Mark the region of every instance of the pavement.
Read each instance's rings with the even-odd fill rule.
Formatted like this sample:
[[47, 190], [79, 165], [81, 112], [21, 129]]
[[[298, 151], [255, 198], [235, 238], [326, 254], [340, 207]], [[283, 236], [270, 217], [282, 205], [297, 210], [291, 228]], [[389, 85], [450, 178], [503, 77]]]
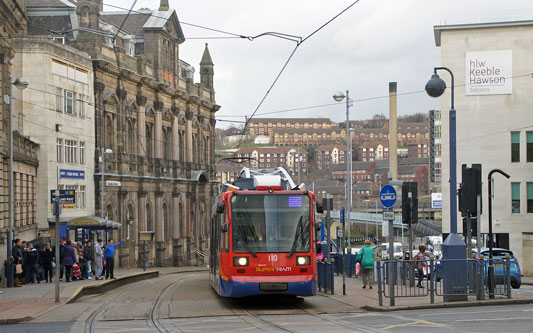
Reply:
[[0, 288], [1, 293], [0, 296], [0, 325], [17, 323], [31, 320], [63, 304], [75, 302], [79, 297], [91, 294], [96, 294], [103, 293], [121, 286], [125, 284], [156, 277], [159, 275], [193, 271], [206, 271], [206, 267], [167, 267], [163, 268], [155, 268], [147, 269], [145, 273], [141, 268], [125, 269], [115, 269], [115, 275], [116, 279], [111, 280], [84, 280], [69, 282], [60, 282], [60, 302], [55, 302], [55, 283], [46, 283], [43, 281], [39, 284], [26, 284], [19, 288]]
[[[526, 304], [533, 303], [533, 288], [526, 284], [519, 289], [512, 289], [511, 299], [504, 296], [496, 295], [494, 299], [487, 299], [478, 301], [475, 296], [469, 296], [467, 301], [444, 302], [443, 297], [435, 295], [433, 305], [430, 301], [430, 296], [426, 289], [408, 288], [403, 289], [404, 294], [410, 294], [417, 297], [396, 297], [392, 306], [389, 298], [383, 297], [383, 306], [379, 306], [378, 285], [374, 281], [373, 289], [366, 288], [362, 288], [362, 277], [345, 277], [345, 286], [346, 294], [343, 296], [343, 280], [342, 275], [335, 275], [334, 288], [334, 294], [322, 292], [320, 294], [363, 309], [371, 311], [392, 311], [421, 309], [442, 308], [465, 307], [491, 305], [520, 304]], [[533, 285], [533, 277], [528, 277], [525, 282], [530, 281]]]
[[[167, 267], [163, 268], [152, 268], [144, 272], [140, 268], [115, 270], [117, 279], [113, 280], [85, 280], [66, 283], [60, 282], [60, 303], [55, 302], [55, 283], [27, 284], [20, 288], [0, 288], [3, 293], [0, 296], [0, 325], [29, 321], [61, 305], [74, 302], [82, 296], [93, 294], [101, 294], [119, 287], [125, 284], [156, 277], [160, 275], [197, 271], [206, 271], [206, 267]], [[335, 275], [335, 291], [333, 295], [320, 292], [321, 296], [330, 298], [355, 308], [373, 311], [392, 311], [422, 309], [458, 307], [533, 303], [533, 288], [525, 283], [533, 283], [533, 278], [529, 277], [524, 279], [524, 286], [517, 290], [513, 289], [511, 300], [499, 295], [493, 300], [476, 301], [475, 297], [469, 297], [468, 301], [454, 302], [444, 302], [442, 297], [435, 296], [434, 303], [430, 304], [430, 299], [425, 290], [415, 293], [420, 297], [410, 297], [396, 298], [395, 305], [391, 306], [388, 298], [383, 297], [383, 306], [379, 307], [379, 302], [377, 285], [375, 283], [372, 289], [362, 287], [362, 278], [346, 277], [346, 295], [343, 295], [343, 288], [342, 275]]]

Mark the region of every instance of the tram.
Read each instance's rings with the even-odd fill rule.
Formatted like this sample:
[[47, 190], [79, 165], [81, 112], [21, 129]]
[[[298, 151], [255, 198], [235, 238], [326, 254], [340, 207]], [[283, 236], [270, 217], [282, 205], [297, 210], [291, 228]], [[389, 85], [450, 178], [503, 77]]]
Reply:
[[279, 168], [266, 170], [243, 168], [238, 179], [221, 194], [216, 202], [210, 228], [210, 283], [219, 295], [227, 297], [242, 297], [266, 294], [280, 294], [300, 296], [311, 296], [317, 293], [317, 266], [315, 258], [316, 248], [315, 234], [320, 226], [315, 222], [314, 207], [320, 214], [323, 210], [312, 192], [305, 190], [304, 185], [295, 185], [286, 170]]

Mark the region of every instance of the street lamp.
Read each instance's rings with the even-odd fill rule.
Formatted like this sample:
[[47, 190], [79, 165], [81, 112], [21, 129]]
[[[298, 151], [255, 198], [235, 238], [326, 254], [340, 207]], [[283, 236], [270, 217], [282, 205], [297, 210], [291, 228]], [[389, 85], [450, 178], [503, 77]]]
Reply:
[[297, 184], [299, 187], [300, 183], [300, 166], [301, 162], [300, 155], [300, 149], [298, 146], [297, 150], [291, 150], [291, 154], [293, 157], [293, 167], [294, 169], [294, 165], [295, 157], [298, 162], [298, 170], [297, 168], [298, 176], [297, 175], [298, 182]]
[[349, 118], [349, 108], [352, 104], [352, 101], [349, 97], [349, 92], [347, 89], [346, 95], [340, 91], [336, 92], [333, 96], [333, 99], [337, 102], [342, 102], [346, 97], [346, 122], [345, 126], [347, 146], [347, 152], [346, 156], [347, 160], [346, 191], [347, 192], [346, 199], [347, 203], [346, 212], [346, 220], [348, 224], [348, 247], [351, 248], [351, 229], [350, 216], [352, 200], [352, 195], [351, 191], [352, 187], [351, 166], [352, 162], [351, 153], [351, 138]]
[[101, 176], [101, 217], [105, 219], [104, 200], [104, 193], [105, 185], [104, 181], [105, 169], [105, 154], [111, 154], [113, 153], [112, 149], [104, 149], [102, 146], [101, 150], [101, 154], [100, 161], [102, 165]]
[[[466, 244], [457, 233], [457, 166], [456, 143], [456, 111], [454, 107], [454, 77], [452, 71], [445, 67], [434, 67], [434, 73], [424, 88], [430, 97], [438, 97], [442, 95], [446, 89], [446, 85], [436, 72], [439, 70], [445, 70], [451, 75], [451, 107], [449, 113], [449, 149], [450, 159], [449, 163], [450, 177], [450, 191], [449, 195], [450, 203], [450, 233], [442, 245], [442, 254], [444, 259], [466, 259]], [[454, 271], [460, 270], [461, 266], [459, 261], [454, 262], [449, 262], [445, 264], [444, 291], [445, 292], [444, 301], [466, 300], [466, 296], [460, 296], [460, 291], [466, 289], [466, 280], [460, 279], [454, 280], [447, 277]], [[452, 296], [454, 290], [457, 295]]]
[[14, 223], [13, 218], [13, 202], [14, 198], [13, 189], [14, 184], [13, 179], [13, 123], [12, 119], [13, 115], [13, 85], [20, 90], [24, 90], [29, 84], [27, 80], [23, 78], [18, 78], [13, 82], [12, 76], [9, 76], [9, 96], [5, 96], [9, 104], [9, 198], [8, 202], [9, 216], [9, 229], [7, 235], [7, 262], [6, 271], [7, 279], [7, 286], [12, 288], [14, 281], [14, 269], [12, 256], [13, 238], [13, 227]]

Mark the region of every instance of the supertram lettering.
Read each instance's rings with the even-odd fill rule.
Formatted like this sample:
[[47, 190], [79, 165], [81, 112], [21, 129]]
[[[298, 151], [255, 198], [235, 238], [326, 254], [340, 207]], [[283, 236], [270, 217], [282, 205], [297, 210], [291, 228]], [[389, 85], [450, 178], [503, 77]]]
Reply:
[[274, 267], [256, 267], [256, 272], [273, 272], [275, 270]]

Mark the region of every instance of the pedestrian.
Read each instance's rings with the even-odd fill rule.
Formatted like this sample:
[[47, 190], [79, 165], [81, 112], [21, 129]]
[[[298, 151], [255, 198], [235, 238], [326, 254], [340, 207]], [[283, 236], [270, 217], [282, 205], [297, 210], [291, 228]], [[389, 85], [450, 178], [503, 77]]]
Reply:
[[50, 282], [51, 284], [53, 276], [54, 260], [55, 253], [51, 250], [50, 243], [46, 243], [44, 249], [41, 253], [42, 264], [44, 271], [45, 279], [46, 283]]
[[374, 250], [371, 246], [371, 240], [367, 240], [363, 243], [365, 244], [358, 253], [356, 259], [361, 265], [362, 272], [363, 288], [366, 288], [367, 285], [369, 285], [369, 289], [372, 289], [373, 276], [374, 266]]
[[122, 241], [114, 245], [112, 239], [109, 239], [108, 243], [105, 250], [106, 270], [105, 277], [108, 278], [115, 279], [114, 274], [114, 249], [122, 244]]
[[76, 262], [76, 256], [74, 248], [71, 245], [71, 241], [67, 239], [66, 245], [64, 246], [62, 250], [63, 260], [63, 264], [65, 268], [65, 281], [67, 282], [71, 282], [72, 276], [72, 267]]
[[14, 286], [17, 287], [22, 287], [23, 267], [23, 254], [22, 241], [19, 239], [15, 239], [14, 242], [15, 244], [12, 250], [13, 258], [14, 258], [15, 272]]
[[418, 280], [417, 287], [420, 288], [424, 288], [421, 284], [425, 274], [423, 269], [427, 267], [426, 259], [427, 261], [425, 254], [426, 248], [424, 244], [419, 245], [419, 253], [415, 256], [414, 260], [418, 260], [415, 263], [415, 268], [416, 266], [418, 276]]
[[23, 267], [22, 284], [28, 284], [30, 280], [30, 275], [29, 277], [30, 271], [28, 265], [27, 255], [28, 249], [27, 242], [23, 240], [21, 250], [22, 248], [23, 262]]
[[94, 248], [95, 268], [95, 278], [96, 280], [100, 280], [102, 279], [103, 259], [104, 253], [102, 247], [102, 239], [98, 238]]
[[28, 279], [27, 282], [33, 284], [37, 283], [39, 284], [41, 279], [39, 269], [39, 254], [38, 249], [34, 248], [33, 243], [28, 243], [27, 256], [26, 254], [27, 259], [28, 275], [27, 274]]
[[93, 252], [92, 243], [88, 240], [85, 247], [83, 252], [86, 266], [85, 275], [88, 279], [92, 279], [91, 275], [92, 267], [91, 267], [93, 259]]

